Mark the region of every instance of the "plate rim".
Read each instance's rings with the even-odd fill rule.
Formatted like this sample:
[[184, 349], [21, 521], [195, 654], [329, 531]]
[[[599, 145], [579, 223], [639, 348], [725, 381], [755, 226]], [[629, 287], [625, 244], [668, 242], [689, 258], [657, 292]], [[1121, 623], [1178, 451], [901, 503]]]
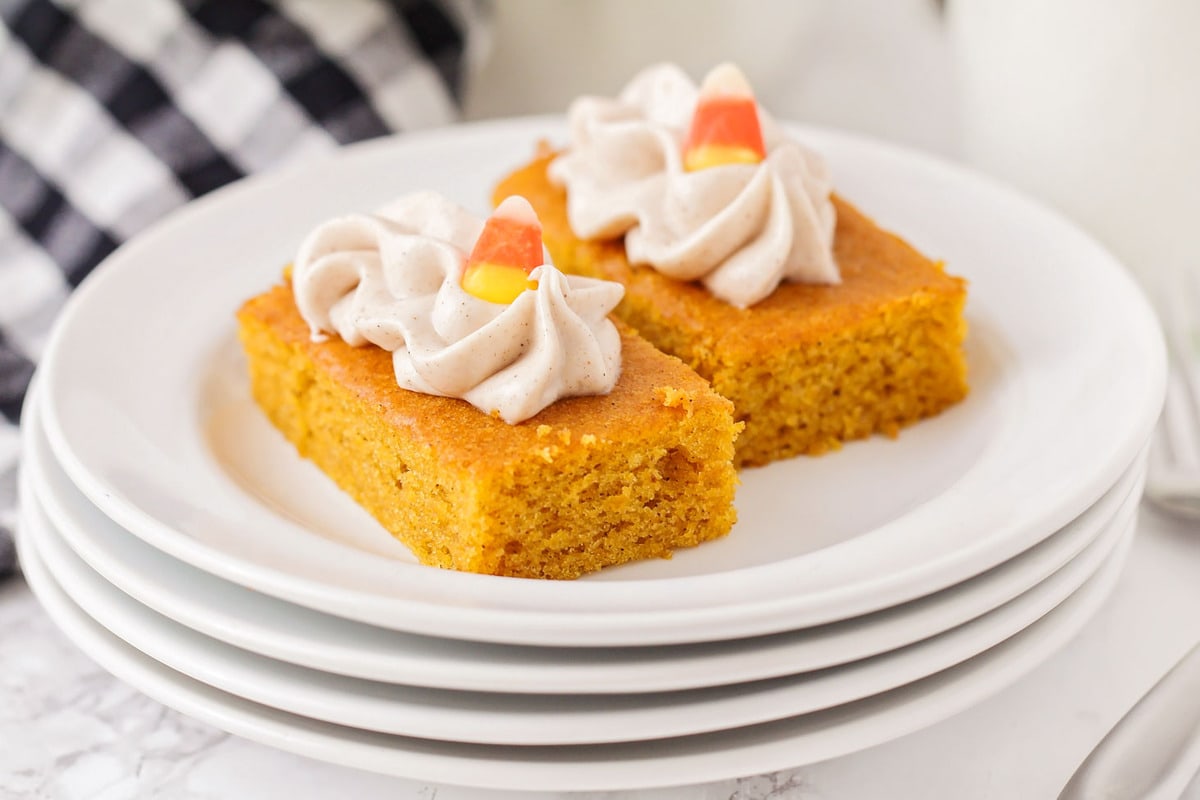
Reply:
[[[511, 691], [512, 672], [521, 672], [528, 686], [530, 663], [499, 665], [499, 676], [494, 664], [481, 671], [485, 678], [465, 678], [446, 665], [447, 658], [431, 672], [428, 664], [415, 676], [410, 666], [403, 676], [386, 668], [347, 666], [345, 654], [337, 659], [326, 658], [329, 643], [320, 641], [312, 648], [311, 626], [305, 628], [309, 635], [298, 637], [292, 650], [270, 644], [269, 636], [278, 626], [252, 623], [246, 631], [229, 636], [234, 626], [197, 623], [199, 611], [178, 613], [178, 598], [162, 599], [172, 591], [166, 585], [145, 589], [145, 576], [128, 577], [137, 569], [106, 554], [97, 558], [96, 551], [104, 549], [90, 529], [67, 505], [88, 502], [82, 494], [65, 501], [61, 493], [75, 487], [53, 485], [61, 476], [47, 474], [54, 471], [43, 443], [38, 441], [39, 416], [34, 406], [25, 443], [26, 471], [31, 496], [55, 530], [54, 534], [94, 572], [119, 590], [173, 622], [232, 646], [248, 650], [263, 656], [309, 668], [387, 683], [399, 683], [432, 688], [500, 692]], [[1144, 458], [1096, 504], [1083, 513], [1088, 514], [1104, 503], [1106, 515], [1083, 522], [1078, 518], [1073, 523], [1083, 525], [1065, 557], [1051, 565], [1038, 562], [1039, 577], [1029, 581], [1027, 568], [1008, 584], [1020, 583], [1020, 589], [997, 588], [986, 602], [972, 599], [966, 610], [947, 625], [943, 614], [936, 627], [886, 640], [886, 644], [861, 645], [849, 655], [844, 652], [808, 662], [798, 661], [805, 646], [803, 639], [791, 647], [765, 643], [771, 658], [757, 669], [730, 669], [730, 661], [738, 662], [733, 653], [679, 657], [677, 666], [655, 664], [658, 680], [613, 679], [614, 665], [606, 659], [600, 672], [608, 682], [601, 685], [565, 682], [544, 670], [537, 672], [534, 694], [634, 694], [711, 687], [779, 677], [833, 667], [884, 654], [976, 620], [1045, 581], [1084, 553], [1098, 539], [1103, 538], [1116, 519], [1137, 505], [1146, 472]], [[963, 607], [962, 583], [912, 602]], [[120, 528], [111, 520], [104, 520], [115, 528], [114, 535], [127, 536], [132, 547], [143, 548], [163, 559], [171, 558]], [[887, 627], [897, 625], [896, 615], [904, 613], [904, 605], [884, 610], [875, 625]], [[859, 618], [842, 625], [854, 637], [863, 635], [861, 627], [866, 620]], [[183, 570], [199, 572], [205, 579], [222, 582], [221, 578], [204, 573], [184, 562], [177, 562]], [[821, 636], [824, 632], [820, 628], [796, 631], [802, 637]], [[410, 635], [385, 629], [378, 632], [380, 636]], [[301, 615], [321, 613], [296, 606]], [[81, 552], [79, 542], [90, 538], [85, 552]], [[1011, 566], [1009, 561], [992, 568], [999, 571]], [[197, 600], [184, 600], [183, 605], [199, 606]], [[625, 664], [619, 674], [637, 669]], [[741, 640], [742, 650], [752, 645], [749, 640]], [[426, 636], [411, 644], [420, 648]], [[697, 659], [708, 668], [700, 669], [694, 665]], [[266, 596], [269, 603], [286, 602]], [[246, 617], [238, 617], [239, 625], [246, 625]], [[64, 473], [62, 483], [70, 483]], [[1064, 535], [1064, 529], [1051, 536]], [[994, 603], [996, 595], [1005, 598]], [[186, 593], [175, 589], [175, 596]], [[1051, 537], [1034, 548], [1047, 544]], [[250, 601], [258, 598], [251, 592]], [[750, 658], [743, 652], [740, 659]]]
[[[689, 690], [621, 695], [530, 696], [434, 689], [361, 680], [290, 665], [218, 641], [172, 621], [121, 592], [71, 554], [83, 567], [62, 582], [46, 556], [45, 510], [29, 495], [22, 517], [39, 558], [70, 599], [107, 630], [164, 665], [216, 688], [286, 712], [346, 726], [425, 739], [525, 746], [561, 746], [650, 741], [732, 730], [833, 709], [919, 680], [973, 658], [1028, 628], [1069, 598], [1099, 572], [1114, 569], [1115, 553], [1127, 547], [1136, 528], [1136, 507], [1113, 519], [1087, 552], [1046, 581], [1000, 607], [962, 625], [897, 650], [832, 669], [784, 676], [773, 680]], [[486, 706], [496, 696], [507, 709]]]
[[[910, 685], [855, 703], [837, 713], [818, 712], [817, 730], [797, 728], [795, 718], [734, 731], [667, 741], [694, 745], [693, 752], [674, 752], [624, 746], [597, 746], [512, 748], [444, 743], [372, 733], [306, 719], [234, 697], [168, 669], [111, 635], [65, 598], [60, 588], [47, 586], [47, 569], [28, 554], [31, 549], [19, 525], [16, 540], [23, 562], [29, 564], [29, 585], [56, 626], [81, 650], [110, 673], [155, 700], [183, 714], [245, 738], [318, 760], [408, 779], [492, 790], [613, 791], [661, 788], [711, 782], [791, 768], [852, 753], [912, 733], [947, 718], [1001, 691], [1047, 660], [1083, 628], [1114, 590], [1128, 558], [1127, 546], [1104, 583], [1091, 582], [1048, 615], [1057, 626], [1036, 625], [969, 661]], [[606, 760], [589, 751], [619, 750]]]

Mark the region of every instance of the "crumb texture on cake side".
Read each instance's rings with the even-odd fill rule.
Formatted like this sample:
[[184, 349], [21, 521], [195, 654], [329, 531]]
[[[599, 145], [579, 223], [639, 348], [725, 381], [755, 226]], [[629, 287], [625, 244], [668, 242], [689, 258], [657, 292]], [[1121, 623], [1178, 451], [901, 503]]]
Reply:
[[750, 309], [738, 309], [714, 297], [698, 284], [676, 282], [647, 266], [628, 263], [621, 240], [585, 241], [575, 237], [568, 222], [566, 192], [549, 180], [546, 169], [554, 154], [544, 152], [502, 180], [494, 191], [494, 203], [514, 193], [528, 197], [543, 222], [545, 243], [561, 270], [623, 282], [627, 293], [615, 313], [662, 351], [677, 356], [709, 381], [717, 392], [734, 402], [737, 419], [747, 424], [737, 441], [736, 463], [740, 466], [758, 465], [800, 454], [819, 454], [839, 447], [842, 442], [880, 433], [894, 437], [902, 427], [940, 412], [967, 396], [968, 386], [964, 351], [966, 283], [882, 228], [844, 199], [833, 195], [838, 217], [833, 249], [843, 277], [834, 287], [787, 283]]
[[239, 335], [248, 358], [252, 392], [258, 405], [304, 457], [314, 462], [425, 564], [493, 575], [565, 579], [633, 560], [670, 556], [672, 551], [726, 535], [736, 519], [732, 503], [737, 480], [732, 461], [737, 430], [731, 405], [677, 359], [665, 356], [621, 325], [623, 369], [617, 386], [610, 395], [562, 399], [523, 423], [511, 426], [459, 400], [407, 391], [396, 386], [390, 354], [373, 346], [354, 348], [335, 338], [315, 344], [295, 307], [288, 285], [280, 285], [246, 302], [238, 313]]

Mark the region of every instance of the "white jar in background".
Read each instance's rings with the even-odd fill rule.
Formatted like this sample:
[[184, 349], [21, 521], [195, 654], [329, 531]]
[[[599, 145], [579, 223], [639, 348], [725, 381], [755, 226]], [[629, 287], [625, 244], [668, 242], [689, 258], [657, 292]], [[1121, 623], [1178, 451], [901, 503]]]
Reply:
[[1109, 246], [1147, 287], [1182, 269], [1200, 269], [1200, 0], [950, 0], [947, 19], [961, 92], [964, 153], [976, 165], [1055, 205]]

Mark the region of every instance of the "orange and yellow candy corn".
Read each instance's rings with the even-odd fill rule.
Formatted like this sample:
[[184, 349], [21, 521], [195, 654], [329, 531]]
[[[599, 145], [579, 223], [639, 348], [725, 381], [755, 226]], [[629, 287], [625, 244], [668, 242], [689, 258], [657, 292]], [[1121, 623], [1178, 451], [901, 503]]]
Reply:
[[687, 171], [695, 171], [721, 165], [744, 163], [758, 163], [765, 159], [766, 153], [755, 101], [751, 87], [742, 72], [733, 64], [722, 64], [711, 71], [702, 83], [688, 136], [684, 148], [684, 166]]
[[537, 289], [537, 282], [528, 278], [531, 271], [545, 262], [542, 239], [542, 228], [534, 210], [525, 198], [511, 195], [499, 205], [488, 219], [470, 254], [462, 280], [464, 290], [481, 299], [498, 304], [509, 304], [526, 289]]

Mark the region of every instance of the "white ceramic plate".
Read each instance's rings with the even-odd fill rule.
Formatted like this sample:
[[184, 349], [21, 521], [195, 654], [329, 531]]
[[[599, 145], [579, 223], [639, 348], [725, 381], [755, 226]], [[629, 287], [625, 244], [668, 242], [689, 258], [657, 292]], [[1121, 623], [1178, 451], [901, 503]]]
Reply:
[[312, 608], [398, 630], [470, 639], [557, 646], [662, 644], [750, 636], [829, 622], [896, 605], [965, 580], [1032, 546], [1080, 514], [1114, 484], [1147, 439], [1161, 402], [1166, 362], [1157, 322], [1134, 283], [1098, 245], [1054, 214], [968, 171], [903, 149], [828, 131], [798, 129], [798, 134], [829, 157], [840, 192], [971, 282], [969, 355], [974, 392], [963, 404], [890, 440], [875, 438], [821, 459], [795, 459], [745, 473], [738, 499], [740, 521], [730, 536], [663, 561], [642, 562], [569, 583], [497, 578], [425, 568], [278, 436], [248, 400], [231, 315], [241, 302], [274, 282], [307, 228], [331, 214], [374, 207], [391, 196], [419, 188], [435, 188], [482, 211], [494, 180], [530, 157], [534, 141], [563, 131], [559, 120], [536, 119], [474, 125], [364, 144], [305, 168], [248, 180], [193, 204], [111, 256], [71, 299], [57, 326], [43, 364], [48, 438], [73, 481], [109, 516], [156, 547], [215, 575]]
[[812, 671], [883, 653], [949, 629], [993, 609], [1050, 576], [1090, 545], [1100, 549], [1138, 502], [1145, 473], [1142, 460], [1082, 516], [1030, 550], [963, 584], [882, 612], [824, 626], [759, 638], [653, 648], [541, 648], [466, 642], [389, 631], [314, 612], [242, 588], [202, 572], [153, 549], [116, 525], [79, 493], [56, 464], [41, 435], [38, 403], [31, 399], [23, 416], [23, 468], [35, 496], [65, 543], [104, 578], [141, 603], [187, 627], [246, 650], [315, 669], [362, 678], [434, 688], [555, 694], [652, 692], [732, 684]]
[[102, 628], [65, 595], [41, 563], [23, 524], [17, 534], [25, 575], [47, 611], [70, 639], [107, 670], [162, 703], [233, 733], [286, 750], [353, 767], [429, 782], [521, 791], [609, 791], [710, 782], [783, 769], [839, 756], [910, 733], [961, 711], [1017, 680], [1073, 637], [1100, 606], [1117, 581], [1130, 539], [1125, 542], [1094, 578], [1045, 618], [984, 654], [914, 684], [828, 711], [717, 733], [637, 743], [565, 747], [509, 747], [441, 742], [388, 735], [319, 722], [240, 699], [191, 679], [136, 651]]
[[697, 734], [762, 723], [836, 707], [916, 681], [971, 658], [1028, 627], [1069, 597], [1108, 559], [1117, 543], [1133, 536], [1137, 506], [1128, 507], [1080, 556], [1037, 586], [1003, 606], [955, 629], [885, 654], [827, 670], [729, 686], [660, 693], [592, 695], [547, 695], [454, 691], [375, 682], [322, 672], [277, 661], [225, 644], [169, 620], [121, 592], [88, 567], [55, 532], [27, 481], [22, 502], [30, 537], [43, 563], [69, 597], [105, 628], [145, 654], [190, 677], [249, 700], [303, 716], [361, 729], [443, 741], [514, 745], [570, 745], [640, 741]]

